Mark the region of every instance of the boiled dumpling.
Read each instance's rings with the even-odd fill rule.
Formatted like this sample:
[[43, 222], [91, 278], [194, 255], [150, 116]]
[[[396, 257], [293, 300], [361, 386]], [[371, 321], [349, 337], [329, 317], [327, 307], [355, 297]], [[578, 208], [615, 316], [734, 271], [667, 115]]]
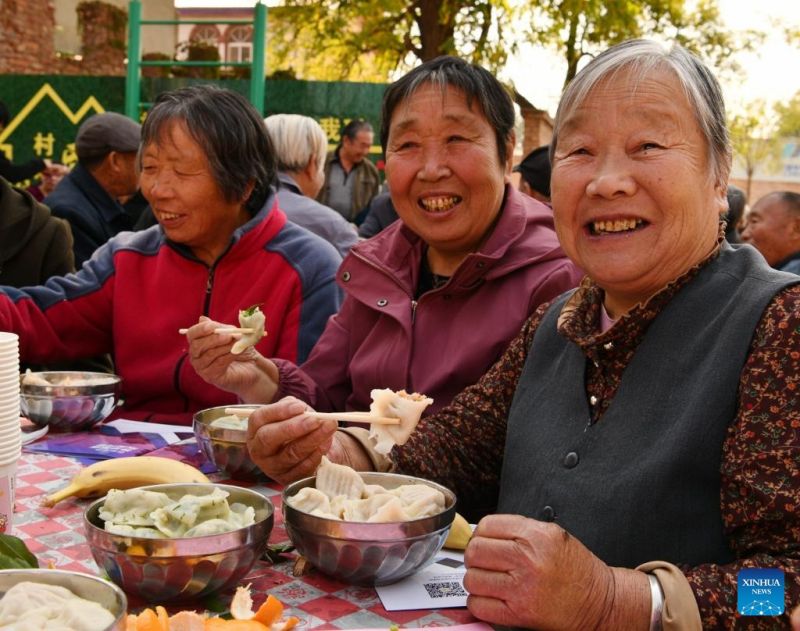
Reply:
[[366, 522], [384, 506], [385, 504], [398, 501], [398, 498], [388, 493], [384, 488], [384, 493], [376, 494], [369, 498], [358, 500], [350, 500], [343, 505], [343, 511], [342, 518], [347, 521]]
[[439, 513], [443, 511], [445, 507], [445, 497], [439, 490], [429, 486], [421, 484], [414, 484], [410, 485], [402, 485], [392, 490], [393, 494], [400, 498], [402, 504], [410, 519], [416, 519], [431, 516]]
[[115, 619], [114, 615], [98, 603], [79, 597], [70, 590], [60, 586], [34, 582], [23, 581], [9, 588], [0, 601], [0, 628], [16, 631], [67, 630], [72, 631], [102, 631], [112, 626]]
[[370, 515], [366, 521], [370, 523], [392, 522], [409, 521], [411, 518], [407, 513], [398, 497], [393, 497]]
[[165, 507], [153, 511], [152, 515], [156, 528], [169, 537], [182, 537], [187, 530], [204, 521], [217, 518], [227, 519], [230, 513], [230, 509], [226, 499], [229, 493], [215, 487], [211, 494], [200, 496], [186, 494], [176, 502]]
[[363, 478], [352, 468], [342, 465], [332, 463], [327, 457], [323, 456], [322, 461], [316, 472], [316, 487], [331, 499], [341, 495], [351, 499], [361, 499], [364, 486]]
[[296, 494], [287, 500], [292, 507], [303, 512], [324, 516], [331, 513], [330, 499], [326, 494], [314, 487], [305, 487]]
[[219, 534], [236, 530], [239, 526], [227, 520], [215, 518], [203, 522], [189, 529], [184, 533], [183, 537], [195, 537]]
[[252, 329], [251, 333], [244, 333], [241, 339], [237, 340], [231, 349], [231, 354], [239, 354], [248, 348], [258, 343], [265, 336], [265, 315], [257, 305], [248, 309], [239, 311], [239, 327]]
[[401, 445], [405, 444], [417, 425], [425, 408], [433, 403], [433, 399], [417, 393], [408, 394], [405, 390], [395, 392], [390, 389], [373, 389], [370, 394], [372, 401], [369, 411], [376, 416], [395, 418], [400, 418], [400, 425], [387, 425], [371, 424], [369, 436], [375, 443], [375, 450], [382, 454], [388, 454], [395, 445]]
[[108, 493], [105, 501], [99, 512], [99, 516], [103, 521], [136, 526], [154, 526], [155, 522], [152, 516], [153, 511], [168, 505], [173, 501], [166, 494], [140, 489], [133, 489], [123, 490], [111, 489]]

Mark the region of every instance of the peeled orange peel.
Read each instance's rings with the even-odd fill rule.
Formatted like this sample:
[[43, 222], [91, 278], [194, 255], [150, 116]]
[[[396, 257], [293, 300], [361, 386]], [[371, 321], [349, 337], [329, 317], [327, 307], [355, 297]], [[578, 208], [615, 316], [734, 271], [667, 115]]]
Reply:
[[253, 603], [249, 585], [244, 587], [238, 587], [231, 603], [230, 611], [233, 619], [229, 620], [189, 611], [182, 611], [169, 617], [163, 606], [157, 606], [154, 610], [148, 608], [138, 614], [127, 614], [125, 631], [288, 631], [298, 624], [298, 618], [293, 616], [282, 620], [283, 604], [271, 594], [255, 613], [252, 609]]

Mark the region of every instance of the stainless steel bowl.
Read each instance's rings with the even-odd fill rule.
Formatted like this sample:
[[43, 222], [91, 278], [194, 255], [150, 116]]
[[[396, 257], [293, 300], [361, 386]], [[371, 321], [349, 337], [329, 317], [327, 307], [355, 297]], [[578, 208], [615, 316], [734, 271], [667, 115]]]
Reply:
[[126, 627], [127, 598], [120, 588], [110, 582], [95, 576], [71, 571], [44, 569], [8, 569], [0, 571], [0, 596], [4, 595], [6, 591], [18, 583], [26, 581], [60, 586], [68, 589], [79, 597], [96, 602], [108, 610], [115, 618], [114, 623], [103, 631], [124, 631]]
[[246, 575], [265, 550], [274, 520], [274, 507], [270, 500], [253, 490], [219, 484], [162, 484], [140, 487], [149, 490], [163, 492], [176, 499], [187, 493], [202, 495], [211, 493], [215, 487], [229, 492], [228, 501], [242, 503], [255, 509], [255, 521], [253, 525], [225, 533], [199, 537], [167, 539], [154, 539], [117, 535], [105, 531], [98, 513], [106, 498], [93, 502], [85, 511], [84, 522], [87, 540], [93, 556], [99, 567], [129, 595], [135, 595], [148, 601], [160, 603], [198, 598], [235, 585]]
[[387, 473], [362, 473], [365, 484], [377, 484], [389, 489], [405, 484], [425, 484], [440, 490], [445, 496], [445, 511], [431, 517], [402, 522], [374, 523], [341, 521], [312, 515], [293, 508], [287, 500], [302, 489], [315, 484], [315, 477], [300, 480], [285, 487], [283, 494], [284, 525], [288, 535], [298, 551], [313, 565], [322, 572], [345, 582], [361, 585], [382, 585], [395, 582], [413, 573], [428, 563], [442, 547], [455, 515], [456, 496], [453, 492], [438, 484], [416, 477]]
[[224, 409], [233, 407], [252, 408], [252, 405], [231, 405], [210, 408], [197, 412], [193, 417], [193, 429], [198, 444], [204, 456], [220, 470], [229, 475], [232, 479], [255, 481], [264, 480], [268, 478], [251, 459], [246, 443], [247, 434], [246, 430], [210, 427], [212, 422], [227, 415]]
[[[68, 371], [47, 371], [30, 374], [48, 381], [50, 385], [38, 385], [25, 382], [25, 376], [21, 376], [20, 393], [20, 412], [38, 426], [49, 426], [51, 431], [69, 432], [85, 430], [102, 421], [114, 410], [121, 392], [121, 379], [118, 375], [96, 372]], [[87, 381], [96, 383], [84, 385], [79, 384]]]

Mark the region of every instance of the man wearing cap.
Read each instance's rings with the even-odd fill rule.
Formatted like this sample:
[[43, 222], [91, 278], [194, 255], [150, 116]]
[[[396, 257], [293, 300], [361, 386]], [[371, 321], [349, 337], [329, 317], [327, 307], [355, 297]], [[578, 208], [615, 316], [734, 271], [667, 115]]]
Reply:
[[519, 190], [533, 198], [550, 206], [550, 180], [551, 172], [549, 156], [549, 144], [532, 150], [519, 164], [512, 169], [520, 174]]
[[68, 220], [73, 231], [75, 263], [79, 267], [101, 245], [119, 232], [133, 229], [134, 218], [125, 211], [119, 200], [133, 195], [138, 187], [138, 173], [136, 161], [141, 129], [139, 124], [120, 114], [108, 112], [94, 115], [82, 123], [76, 136], [75, 145], [78, 162], [75, 167], [44, 200], [54, 215]]

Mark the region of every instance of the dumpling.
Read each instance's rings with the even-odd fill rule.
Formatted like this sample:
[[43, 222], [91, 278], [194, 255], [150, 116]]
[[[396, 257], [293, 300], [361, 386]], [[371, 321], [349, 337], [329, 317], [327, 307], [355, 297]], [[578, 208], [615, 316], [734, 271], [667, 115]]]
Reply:
[[228, 520], [238, 528], [249, 526], [255, 523], [255, 510], [252, 506], [247, 506], [241, 503], [230, 504], [230, 512]]
[[152, 515], [156, 528], [169, 537], [182, 537], [188, 529], [206, 520], [218, 518], [227, 519], [230, 513], [230, 509], [226, 499], [229, 493], [215, 487], [211, 494], [199, 496], [186, 494], [176, 502], [165, 507], [155, 510]]
[[113, 614], [98, 603], [80, 597], [64, 587], [34, 582], [23, 581], [9, 588], [0, 601], [0, 628], [18, 630], [68, 629], [72, 631], [102, 631], [113, 626], [115, 618]]
[[293, 496], [287, 499], [288, 503], [294, 508], [303, 512], [315, 514], [322, 516], [331, 513], [330, 499], [326, 494], [314, 487], [305, 487]]
[[210, 519], [199, 524], [189, 529], [184, 533], [183, 537], [194, 537], [225, 533], [235, 530], [240, 527], [236, 524], [230, 522], [232, 521], [221, 519]]
[[257, 304], [247, 309], [239, 311], [239, 327], [252, 329], [252, 332], [243, 334], [242, 338], [236, 341], [231, 350], [231, 354], [239, 354], [248, 348], [258, 343], [265, 336], [265, 316]]
[[331, 498], [342, 495], [350, 499], [361, 499], [363, 491], [365, 485], [360, 475], [350, 467], [333, 463], [323, 455], [321, 463], [316, 472], [316, 488]]
[[417, 425], [425, 409], [434, 401], [430, 398], [417, 393], [408, 394], [405, 390], [395, 392], [390, 389], [373, 389], [370, 395], [372, 399], [370, 410], [373, 415], [400, 419], [400, 425], [385, 425], [371, 424], [369, 436], [375, 443], [375, 450], [382, 454], [388, 454], [395, 445], [401, 445], [405, 444]]
[[110, 521], [106, 521], [103, 528], [108, 532], [119, 535], [124, 536], [146, 538], [163, 538], [163, 534], [155, 528], [145, 527], [138, 527], [122, 524], [114, 523]]
[[171, 504], [172, 500], [165, 493], [149, 491], [141, 489], [133, 489], [123, 490], [111, 489], [106, 496], [106, 500], [99, 510], [99, 516], [102, 521], [135, 526], [154, 526], [155, 522], [152, 516], [153, 511]]
[[408, 521], [410, 518], [403, 506], [399, 498], [393, 496], [390, 501], [386, 502], [371, 514], [366, 521], [370, 523], [393, 522]]
[[388, 503], [399, 503], [398, 498], [388, 493], [384, 490], [382, 494], [375, 494], [371, 497], [367, 499], [357, 500], [350, 500], [344, 503], [342, 518], [347, 521], [366, 522], [384, 506]]
[[386, 493], [387, 492], [386, 488], [380, 485], [370, 484], [365, 484], [364, 488], [362, 492], [362, 498], [366, 499], [376, 494]]
[[402, 485], [392, 490], [391, 493], [399, 497], [409, 519], [416, 519], [431, 516], [439, 513], [443, 511], [445, 507], [445, 498], [443, 493], [437, 489], [423, 484], [413, 484], [411, 485]]
[[232, 429], [246, 431], [248, 428], [248, 418], [244, 418], [233, 415], [226, 416], [223, 416], [215, 420], [209, 424], [209, 427], [223, 429]]

